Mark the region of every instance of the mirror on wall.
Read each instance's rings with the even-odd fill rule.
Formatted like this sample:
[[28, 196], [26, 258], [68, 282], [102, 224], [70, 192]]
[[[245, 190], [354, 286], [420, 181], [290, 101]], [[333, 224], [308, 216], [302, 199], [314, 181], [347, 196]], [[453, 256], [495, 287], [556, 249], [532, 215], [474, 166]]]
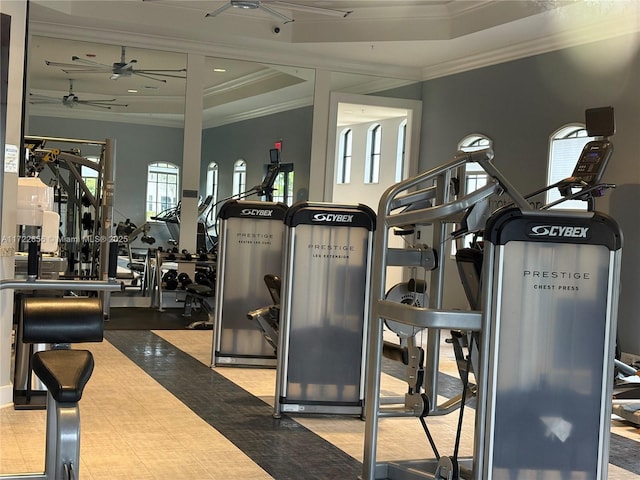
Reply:
[[28, 115], [76, 118], [116, 120], [126, 114], [131, 122], [135, 117], [139, 123], [160, 122], [172, 126], [182, 126], [183, 121], [186, 73], [186, 55], [132, 47], [125, 45], [111, 45], [47, 37], [33, 36], [29, 43], [28, 84]]
[[268, 197], [256, 192], [245, 195], [252, 187], [260, 184], [274, 161], [270, 151], [275, 149], [279, 151], [276, 161], [280, 165], [274, 183], [273, 200], [291, 204], [299, 200], [306, 200], [308, 193], [310, 154], [312, 132], [315, 73], [314, 69], [208, 57], [205, 64], [206, 75], [215, 77], [215, 81], [207, 81], [212, 86], [204, 91], [203, 135], [201, 173], [201, 190], [215, 199], [209, 218], [213, 219], [218, 206], [230, 197], [258, 201]]

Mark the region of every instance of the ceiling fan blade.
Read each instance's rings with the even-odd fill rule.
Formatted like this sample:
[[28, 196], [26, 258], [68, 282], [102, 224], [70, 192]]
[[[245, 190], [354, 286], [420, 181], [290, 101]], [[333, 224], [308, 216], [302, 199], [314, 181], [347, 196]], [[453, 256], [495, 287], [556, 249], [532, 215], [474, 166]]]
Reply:
[[51, 98], [47, 97], [42, 97], [36, 98], [34, 97], [30, 97], [29, 103], [32, 104], [56, 104], [60, 102], [60, 99]]
[[147, 76], [147, 78], [156, 77], [175, 78], [184, 80], [186, 78], [185, 76], [168, 74], [164, 73], [155, 73], [155, 71], [141, 70], [133, 70], [132, 73], [136, 75], [145, 76]]
[[116, 101], [116, 99], [107, 99], [105, 100], [79, 100], [78, 103], [90, 105], [99, 106], [103, 105], [106, 106], [115, 106], [128, 107], [128, 104], [110, 103]]
[[[133, 71], [135, 72], [160, 75], [164, 72], [182, 72], [186, 73], [188, 69], [184, 68], [182, 69], [137, 69]], [[182, 77], [177, 77], [180, 78], [184, 78]]]
[[111, 71], [111, 69], [64, 69], [63, 67], [62, 71], [69, 74], [78, 73], [107, 73]]
[[72, 61], [82, 65], [95, 67], [110, 68], [110, 66], [97, 62], [89, 60], [87, 60], [77, 56], [73, 56]]
[[77, 102], [82, 103], [96, 103], [98, 104], [103, 103], [112, 105], [117, 106], [123, 106], [125, 107], [129, 105], [127, 104], [123, 104], [111, 103], [116, 101], [118, 99], [112, 98], [114, 99], [86, 99], [80, 100]]
[[111, 109], [111, 106], [107, 105], [102, 105], [84, 102], [85, 101], [80, 101], [75, 103], [79, 104], [77, 105], [82, 105], [84, 106], [100, 108], [107, 109]]
[[46, 99], [52, 99], [57, 100], [57, 98], [39, 94], [29, 93], [29, 97], [31, 98]]
[[226, 3], [228, 4], [224, 5], [216, 10], [205, 15], [207, 17], [215, 17], [230, 8], [231, 8], [232, 5], [230, 3]]
[[260, 9], [279, 19], [283, 21], [284, 24], [294, 22], [294, 19], [290, 18], [283, 14], [269, 7], [268, 7], [261, 3], [258, 7]]
[[[132, 72], [132, 73], [141, 77], [160, 82], [165, 83], [166, 83], [166, 80], [158, 78], [154, 77], [157, 76], [174, 77], [170, 75], [153, 74], [156, 76], [147, 75], [136, 70]], [[178, 78], [185, 78], [183, 77], [175, 77]]]
[[76, 67], [79, 65], [74, 64], [57, 62], [53, 62], [51, 61], [45, 60], [45, 64], [48, 66], [61, 67]]
[[299, 4], [294, 2], [282, 1], [277, 0], [272, 3], [282, 6], [291, 8], [295, 10], [304, 11], [312, 13], [335, 16], [339, 16], [346, 17], [352, 13], [353, 13], [353, 10], [345, 10], [337, 9], [326, 7], [320, 7], [316, 6]]

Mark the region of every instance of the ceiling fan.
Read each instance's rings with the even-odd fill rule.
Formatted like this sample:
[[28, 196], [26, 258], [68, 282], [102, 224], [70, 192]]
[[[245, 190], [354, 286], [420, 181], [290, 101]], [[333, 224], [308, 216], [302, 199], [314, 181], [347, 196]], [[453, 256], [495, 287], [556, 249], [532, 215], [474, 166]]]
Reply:
[[275, 0], [229, 0], [226, 4], [214, 11], [206, 14], [207, 17], [215, 17], [232, 7], [248, 10], [261, 10], [279, 19], [286, 24], [294, 21], [294, 19], [289, 17], [274, 9], [265, 4], [269, 4], [278, 7], [283, 7], [298, 11], [304, 11], [319, 14], [346, 17], [353, 12], [351, 11], [316, 6], [306, 5], [290, 2]]
[[34, 104], [51, 104], [60, 103], [69, 108], [73, 108], [79, 105], [108, 109], [111, 109], [112, 106], [116, 106], [127, 107], [127, 104], [112, 103], [117, 99], [103, 99], [81, 100], [77, 95], [73, 93], [73, 80], [69, 80], [70, 85], [68, 94], [63, 96], [62, 99], [58, 98], [44, 96], [30, 93], [30, 98], [29, 103]]
[[72, 74], [79, 73], [111, 73], [110, 79], [115, 80], [122, 77], [129, 77], [134, 75], [165, 83], [167, 82], [164, 78], [156, 78], [161, 77], [179, 78], [184, 79], [185, 75], [174, 75], [173, 72], [178, 73], [185, 73], [187, 68], [179, 69], [157, 69], [153, 70], [145, 69], [136, 69], [134, 68], [137, 63], [135, 59], [126, 61], [126, 51], [124, 45], [121, 49], [121, 57], [120, 62], [113, 63], [112, 65], [107, 65], [81, 58], [77, 56], [72, 56], [72, 63], [62, 63], [45, 60], [47, 66], [61, 67], [62, 71]]

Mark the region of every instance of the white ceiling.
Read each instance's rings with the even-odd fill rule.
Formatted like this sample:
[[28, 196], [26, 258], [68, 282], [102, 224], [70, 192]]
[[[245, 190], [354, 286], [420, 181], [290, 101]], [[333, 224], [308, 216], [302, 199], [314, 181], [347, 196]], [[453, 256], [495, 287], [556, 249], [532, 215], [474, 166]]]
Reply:
[[[315, 69], [331, 70], [331, 90], [355, 93], [367, 93], [640, 30], [640, 1], [631, 0], [360, 0], [325, 1], [291, 0], [297, 4], [353, 11], [346, 18], [305, 11], [266, 0], [262, 3], [296, 20], [288, 24], [264, 11], [230, 8], [216, 18], [205, 16], [227, 2], [195, 0], [30, 0], [30, 31], [33, 36], [29, 59], [29, 88], [32, 94], [61, 99], [53, 105], [30, 105], [30, 113], [174, 125], [182, 123], [185, 79], [166, 78], [166, 83], [135, 76], [110, 80], [110, 73], [64, 73], [60, 67], [46, 66], [45, 60], [70, 64], [72, 55], [109, 65], [120, 61], [121, 47], [126, 46], [126, 61], [137, 60], [136, 69], [187, 69], [187, 52], [207, 56], [204, 104], [206, 127], [312, 104]], [[79, 99], [114, 99], [129, 106], [107, 110], [81, 106], [69, 108], [62, 105], [62, 96], [68, 94], [70, 78]], [[227, 72], [214, 72], [212, 68], [224, 68]], [[126, 92], [134, 87], [138, 93]]]

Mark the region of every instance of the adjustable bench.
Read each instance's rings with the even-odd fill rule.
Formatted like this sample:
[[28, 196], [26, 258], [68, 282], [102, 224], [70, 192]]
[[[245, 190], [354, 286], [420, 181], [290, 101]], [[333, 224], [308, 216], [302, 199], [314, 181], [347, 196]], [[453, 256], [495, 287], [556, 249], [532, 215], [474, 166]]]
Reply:
[[51, 349], [35, 352], [31, 360], [31, 364], [33, 371], [47, 388], [47, 411], [45, 469], [42, 474], [0, 475], [0, 480], [78, 480], [80, 442], [80, 420], [78, 403], [82, 397], [83, 391], [93, 371], [94, 361], [92, 354], [86, 350], [71, 350], [69, 344], [81, 342], [100, 342], [103, 338], [103, 313], [101, 301], [97, 298], [68, 298], [35, 297], [24, 299], [22, 341], [26, 343], [41, 343], [51, 344]]
[[215, 296], [214, 287], [196, 283], [191, 283], [185, 287], [186, 294], [185, 299], [185, 304], [183, 316], [190, 317], [192, 310], [204, 309], [208, 317], [207, 321], [197, 321], [193, 322], [186, 327], [189, 329], [213, 329], [213, 316], [214, 308], [211, 302], [212, 302]]

